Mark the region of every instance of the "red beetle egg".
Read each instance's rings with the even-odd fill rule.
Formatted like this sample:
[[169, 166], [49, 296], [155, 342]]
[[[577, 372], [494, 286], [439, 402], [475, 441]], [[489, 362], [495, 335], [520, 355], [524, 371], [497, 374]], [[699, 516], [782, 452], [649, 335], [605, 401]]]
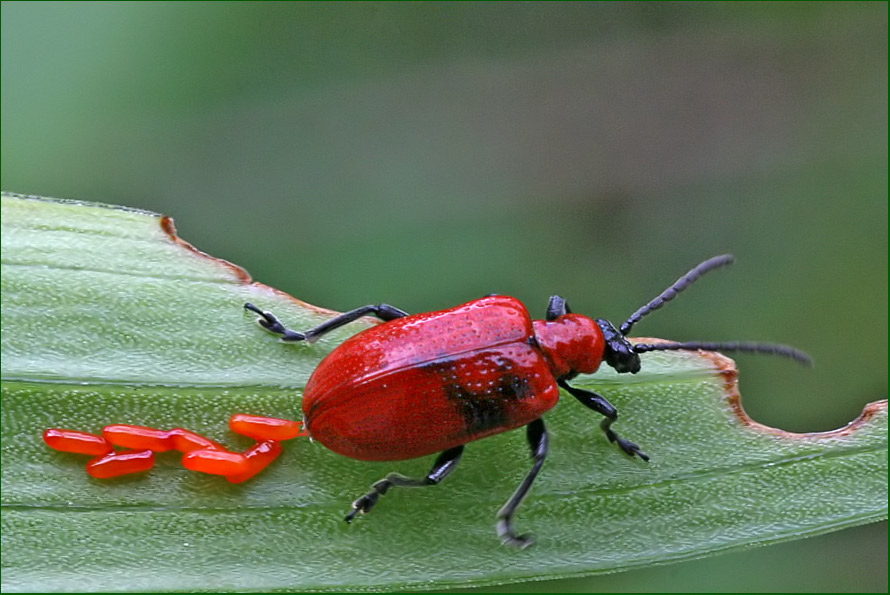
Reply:
[[173, 449], [181, 452], [185, 454], [198, 450], [206, 450], [211, 449], [222, 450], [226, 450], [222, 445], [210, 439], [189, 430], [182, 428], [174, 428], [168, 432], [169, 437]]
[[243, 453], [249, 468], [247, 472], [235, 475], [231, 475], [227, 476], [227, 480], [232, 483], [241, 483], [250, 479], [262, 471], [281, 454], [282, 450], [280, 442], [272, 440], [263, 441], [258, 443]]
[[183, 457], [183, 465], [190, 470], [211, 474], [229, 476], [247, 473], [250, 469], [246, 458], [244, 454], [214, 449], [192, 451]]
[[102, 456], [113, 451], [112, 445], [102, 436], [79, 431], [60, 429], [47, 429], [43, 435], [43, 439], [49, 447], [59, 451], [96, 456]]
[[269, 417], [248, 415], [239, 413], [232, 416], [229, 424], [232, 431], [259, 441], [274, 440], [278, 441], [291, 439], [307, 434], [302, 431], [302, 424], [296, 421]]
[[137, 425], [118, 424], [106, 426], [103, 430], [103, 434], [107, 440], [116, 446], [126, 448], [143, 450], [144, 449], [156, 452], [165, 452], [173, 449], [173, 445], [169, 439], [169, 435], [167, 431]]
[[154, 465], [154, 453], [150, 450], [141, 450], [109, 454], [91, 460], [87, 465], [87, 471], [90, 476], [99, 479], [103, 479], [150, 470]]

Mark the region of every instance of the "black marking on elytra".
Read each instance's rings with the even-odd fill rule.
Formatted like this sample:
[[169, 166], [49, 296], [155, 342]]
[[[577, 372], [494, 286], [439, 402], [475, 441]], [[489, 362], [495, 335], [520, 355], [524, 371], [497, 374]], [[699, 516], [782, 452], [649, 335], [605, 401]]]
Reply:
[[458, 414], [463, 418], [467, 433], [477, 434], [501, 427], [509, 420], [509, 411], [511, 404], [534, 396], [528, 379], [511, 373], [504, 373], [499, 369], [496, 382], [473, 390], [473, 386], [467, 386], [460, 383], [455, 373], [453, 361], [440, 361], [422, 365], [423, 369], [435, 375], [440, 381], [447, 398], [455, 404]]
[[474, 434], [484, 432], [502, 426], [507, 420], [507, 408], [504, 400], [495, 395], [484, 394], [476, 394], [466, 390], [461, 386], [452, 384], [446, 386], [448, 398], [456, 403], [458, 410], [464, 421], [468, 432]]
[[499, 376], [497, 391], [499, 396], [509, 401], [522, 400], [533, 396], [528, 378], [512, 374], [506, 373]]

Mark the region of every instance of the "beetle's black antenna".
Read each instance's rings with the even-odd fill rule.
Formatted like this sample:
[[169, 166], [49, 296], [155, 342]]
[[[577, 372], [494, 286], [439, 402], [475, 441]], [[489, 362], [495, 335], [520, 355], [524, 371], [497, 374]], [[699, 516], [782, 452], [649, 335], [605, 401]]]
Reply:
[[751, 342], [670, 342], [668, 343], [646, 344], [636, 344], [632, 346], [635, 353], [642, 353], [656, 351], [687, 350], [694, 350], [760, 353], [771, 354], [789, 358], [808, 366], [812, 366], [812, 360], [809, 355], [802, 351], [787, 345]]
[[653, 311], [658, 309], [674, 298], [704, 274], [715, 269], [734, 263], [733, 255], [725, 254], [708, 259], [695, 267], [678, 279], [658, 296], [639, 309], [624, 322], [619, 329], [622, 335], [627, 336], [634, 324]]

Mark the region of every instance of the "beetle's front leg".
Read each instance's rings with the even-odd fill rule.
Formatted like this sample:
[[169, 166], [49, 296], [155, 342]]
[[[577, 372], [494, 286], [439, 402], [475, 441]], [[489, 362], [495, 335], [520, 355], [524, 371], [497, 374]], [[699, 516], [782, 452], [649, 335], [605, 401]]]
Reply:
[[638, 445], [617, 435], [610, 427], [618, 418], [617, 409], [604, 397], [592, 391], [571, 387], [565, 380], [559, 380], [558, 384], [584, 405], [606, 417], [601, 423], [601, 427], [610, 442], [616, 443], [626, 453], [631, 456], [638, 456], [645, 461], [649, 461], [649, 457], [641, 451]]
[[359, 513], [364, 514], [370, 511], [377, 502], [380, 496], [386, 494], [390, 487], [396, 486], [409, 487], [420, 487], [438, 484], [454, 470], [461, 458], [464, 446], [462, 445], [443, 452], [438, 456], [430, 472], [423, 478], [409, 478], [397, 473], [391, 473], [381, 480], [372, 485], [372, 490], [358, 499], [352, 504], [353, 508], [345, 518], [346, 522], [351, 522]]

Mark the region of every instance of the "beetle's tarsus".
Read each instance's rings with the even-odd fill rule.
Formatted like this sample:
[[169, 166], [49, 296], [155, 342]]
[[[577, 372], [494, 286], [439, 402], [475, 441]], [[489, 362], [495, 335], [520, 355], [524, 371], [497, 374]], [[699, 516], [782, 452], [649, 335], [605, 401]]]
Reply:
[[638, 445], [628, 440], [618, 437], [617, 437], [616, 441], [621, 449], [627, 454], [631, 456], [637, 455], [644, 461], [649, 462], [649, 456], [642, 452]]
[[524, 549], [536, 543], [533, 534], [527, 534], [517, 535], [514, 529], [512, 521], [512, 515], [505, 514], [503, 508], [498, 515], [496, 527], [497, 533], [503, 545]]
[[270, 312], [262, 310], [251, 303], [245, 303], [244, 308], [257, 314], [261, 317], [256, 320], [258, 324], [269, 332], [280, 335], [280, 341], [293, 342], [307, 340], [308, 338], [306, 334], [288, 329], [281, 323], [275, 315]]
[[610, 427], [614, 420], [607, 418], [601, 422], [601, 428], [610, 442], [615, 443], [629, 456], [639, 456], [643, 461], [649, 462], [649, 456], [642, 452], [639, 446], [633, 442], [618, 436]]
[[352, 510], [346, 515], [345, 520], [347, 523], [351, 523], [359, 513], [363, 515], [370, 511], [377, 502], [381, 492], [378, 492], [375, 487], [375, 490], [363, 496], [355, 501], [352, 505]]
[[512, 547], [515, 547], [519, 549], [525, 549], [535, 544], [535, 537], [531, 534], [524, 534], [522, 535], [508, 535], [502, 536], [502, 544]]

